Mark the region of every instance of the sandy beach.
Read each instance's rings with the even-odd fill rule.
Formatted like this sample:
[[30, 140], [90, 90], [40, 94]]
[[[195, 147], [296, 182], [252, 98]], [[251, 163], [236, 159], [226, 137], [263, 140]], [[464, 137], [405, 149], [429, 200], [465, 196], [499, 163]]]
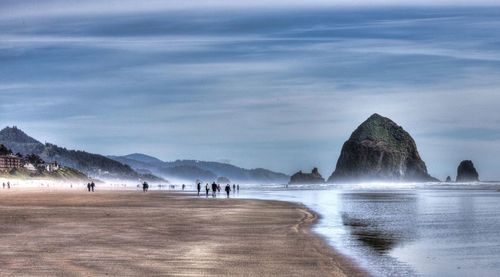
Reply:
[[97, 275], [133, 276], [363, 276], [363, 272], [355, 268], [348, 260], [331, 249], [317, 236], [311, 233], [310, 226], [317, 217], [304, 207], [293, 203], [274, 201], [211, 199], [199, 198], [177, 193], [122, 191], [103, 191], [88, 193], [83, 191], [57, 190], [12, 189], [0, 191], [0, 275], [68, 276]]

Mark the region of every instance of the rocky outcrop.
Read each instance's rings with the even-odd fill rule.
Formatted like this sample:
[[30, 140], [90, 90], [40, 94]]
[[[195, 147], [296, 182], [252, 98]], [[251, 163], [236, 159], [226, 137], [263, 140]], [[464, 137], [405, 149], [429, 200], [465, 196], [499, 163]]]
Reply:
[[448, 176], [447, 175], [446, 182], [452, 182], [451, 178], [452, 177]]
[[324, 183], [325, 179], [322, 177], [317, 168], [314, 168], [311, 173], [304, 173], [300, 171], [291, 176], [291, 178], [289, 184], [317, 184]]
[[474, 182], [479, 181], [479, 175], [472, 161], [468, 160], [463, 160], [458, 167], [457, 171], [457, 175], [456, 182]]
[[330, 182], [384, 181], [410, 182], [438, 181], [429, 175], [425, 164], [418, 153], [416, 144], [412, 137], [401, 127], [391, 120], [378, 114], [373, 114], [354, 131], [350, 137], [344, 144], [339, 158], [337, 162], [336, 168], [328, 180]]
[[220, 176], [222, 177], [218, 177], [217, 179], [217, 183], [220, 184], [229, 184], [232, 182], [226, 177]]

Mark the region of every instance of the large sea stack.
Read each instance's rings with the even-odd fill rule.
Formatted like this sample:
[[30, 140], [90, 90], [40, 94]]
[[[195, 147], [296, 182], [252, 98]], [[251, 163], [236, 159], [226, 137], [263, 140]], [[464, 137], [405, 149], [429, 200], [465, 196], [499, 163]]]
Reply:
[[311, 173], [304, 173], [300, 171], [292, 175], [289, 184], [316, 184], [325, 183], [324, 179], [319, 172], [317, 168], [314, 168]]
[[438, 180], [429, 175], [425, 164], [418, 153], [415, 141], [403, 128], [391, 120], [378, 114], [373, 114], [354, 131], [351, 136], [344, 144], [334, 172], [327, 181], [336, 183], [343, 182], [374, 181], [409, 182], [417, 182], [434, 181]]
[[457, 175], [456, 182], [474, 182], [479, 181], [479, 175], [474, 166], [473, 162], [469, 160], [463, 160], [458, 167], [457, 171]]

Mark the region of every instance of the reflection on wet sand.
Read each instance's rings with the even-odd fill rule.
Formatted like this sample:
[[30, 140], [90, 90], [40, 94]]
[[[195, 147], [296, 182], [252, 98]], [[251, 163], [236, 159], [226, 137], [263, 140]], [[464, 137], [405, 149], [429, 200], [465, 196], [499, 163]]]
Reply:
[[[364, 192], [360, 193], [346, 193], [342, 195], [343, 202], [341, 216], [343, 225], [350, 231], [351, 235], [364, 245], [374, 250], [381, 255], [385, 254], [399, 245], [409, 242], [416, 239], [416, 233], [413, 228], [407, 228], [416, 222], [416, 195], [411, 193], [400, 194], [385, 192]], [[387, 224], [391, 221], [395, 224]]]
[[345, 226], [350, 228], [351, 234], [366, 245], [381, 253], [384, 253], [394, 248], [397, 242], [394, 236], [377, 228], [377, 226], [362, 221], [362, 220], [350, 217], [348, 214], [344, 213], [342, 215], [342, 221]]

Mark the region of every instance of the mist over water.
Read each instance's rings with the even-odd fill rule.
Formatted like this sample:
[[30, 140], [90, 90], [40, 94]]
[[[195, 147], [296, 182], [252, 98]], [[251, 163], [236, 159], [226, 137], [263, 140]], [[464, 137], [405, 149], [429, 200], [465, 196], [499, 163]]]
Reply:
[[344, 186], [320, 185], [308, 185], [286, 188], [282, 186], [253, 187], [240, 193], [240, 197], [293, 201], [302, 203], [322, 216], [314, 228], [317, 233], [321, 235], [336, 249], [352, 258], [364, 268], [377, 276], [496, 276], [500, 270], [500, 237], [497, 232], [500, 228], [500, 184], [492, 183], [462, 184], [364, 184]]

